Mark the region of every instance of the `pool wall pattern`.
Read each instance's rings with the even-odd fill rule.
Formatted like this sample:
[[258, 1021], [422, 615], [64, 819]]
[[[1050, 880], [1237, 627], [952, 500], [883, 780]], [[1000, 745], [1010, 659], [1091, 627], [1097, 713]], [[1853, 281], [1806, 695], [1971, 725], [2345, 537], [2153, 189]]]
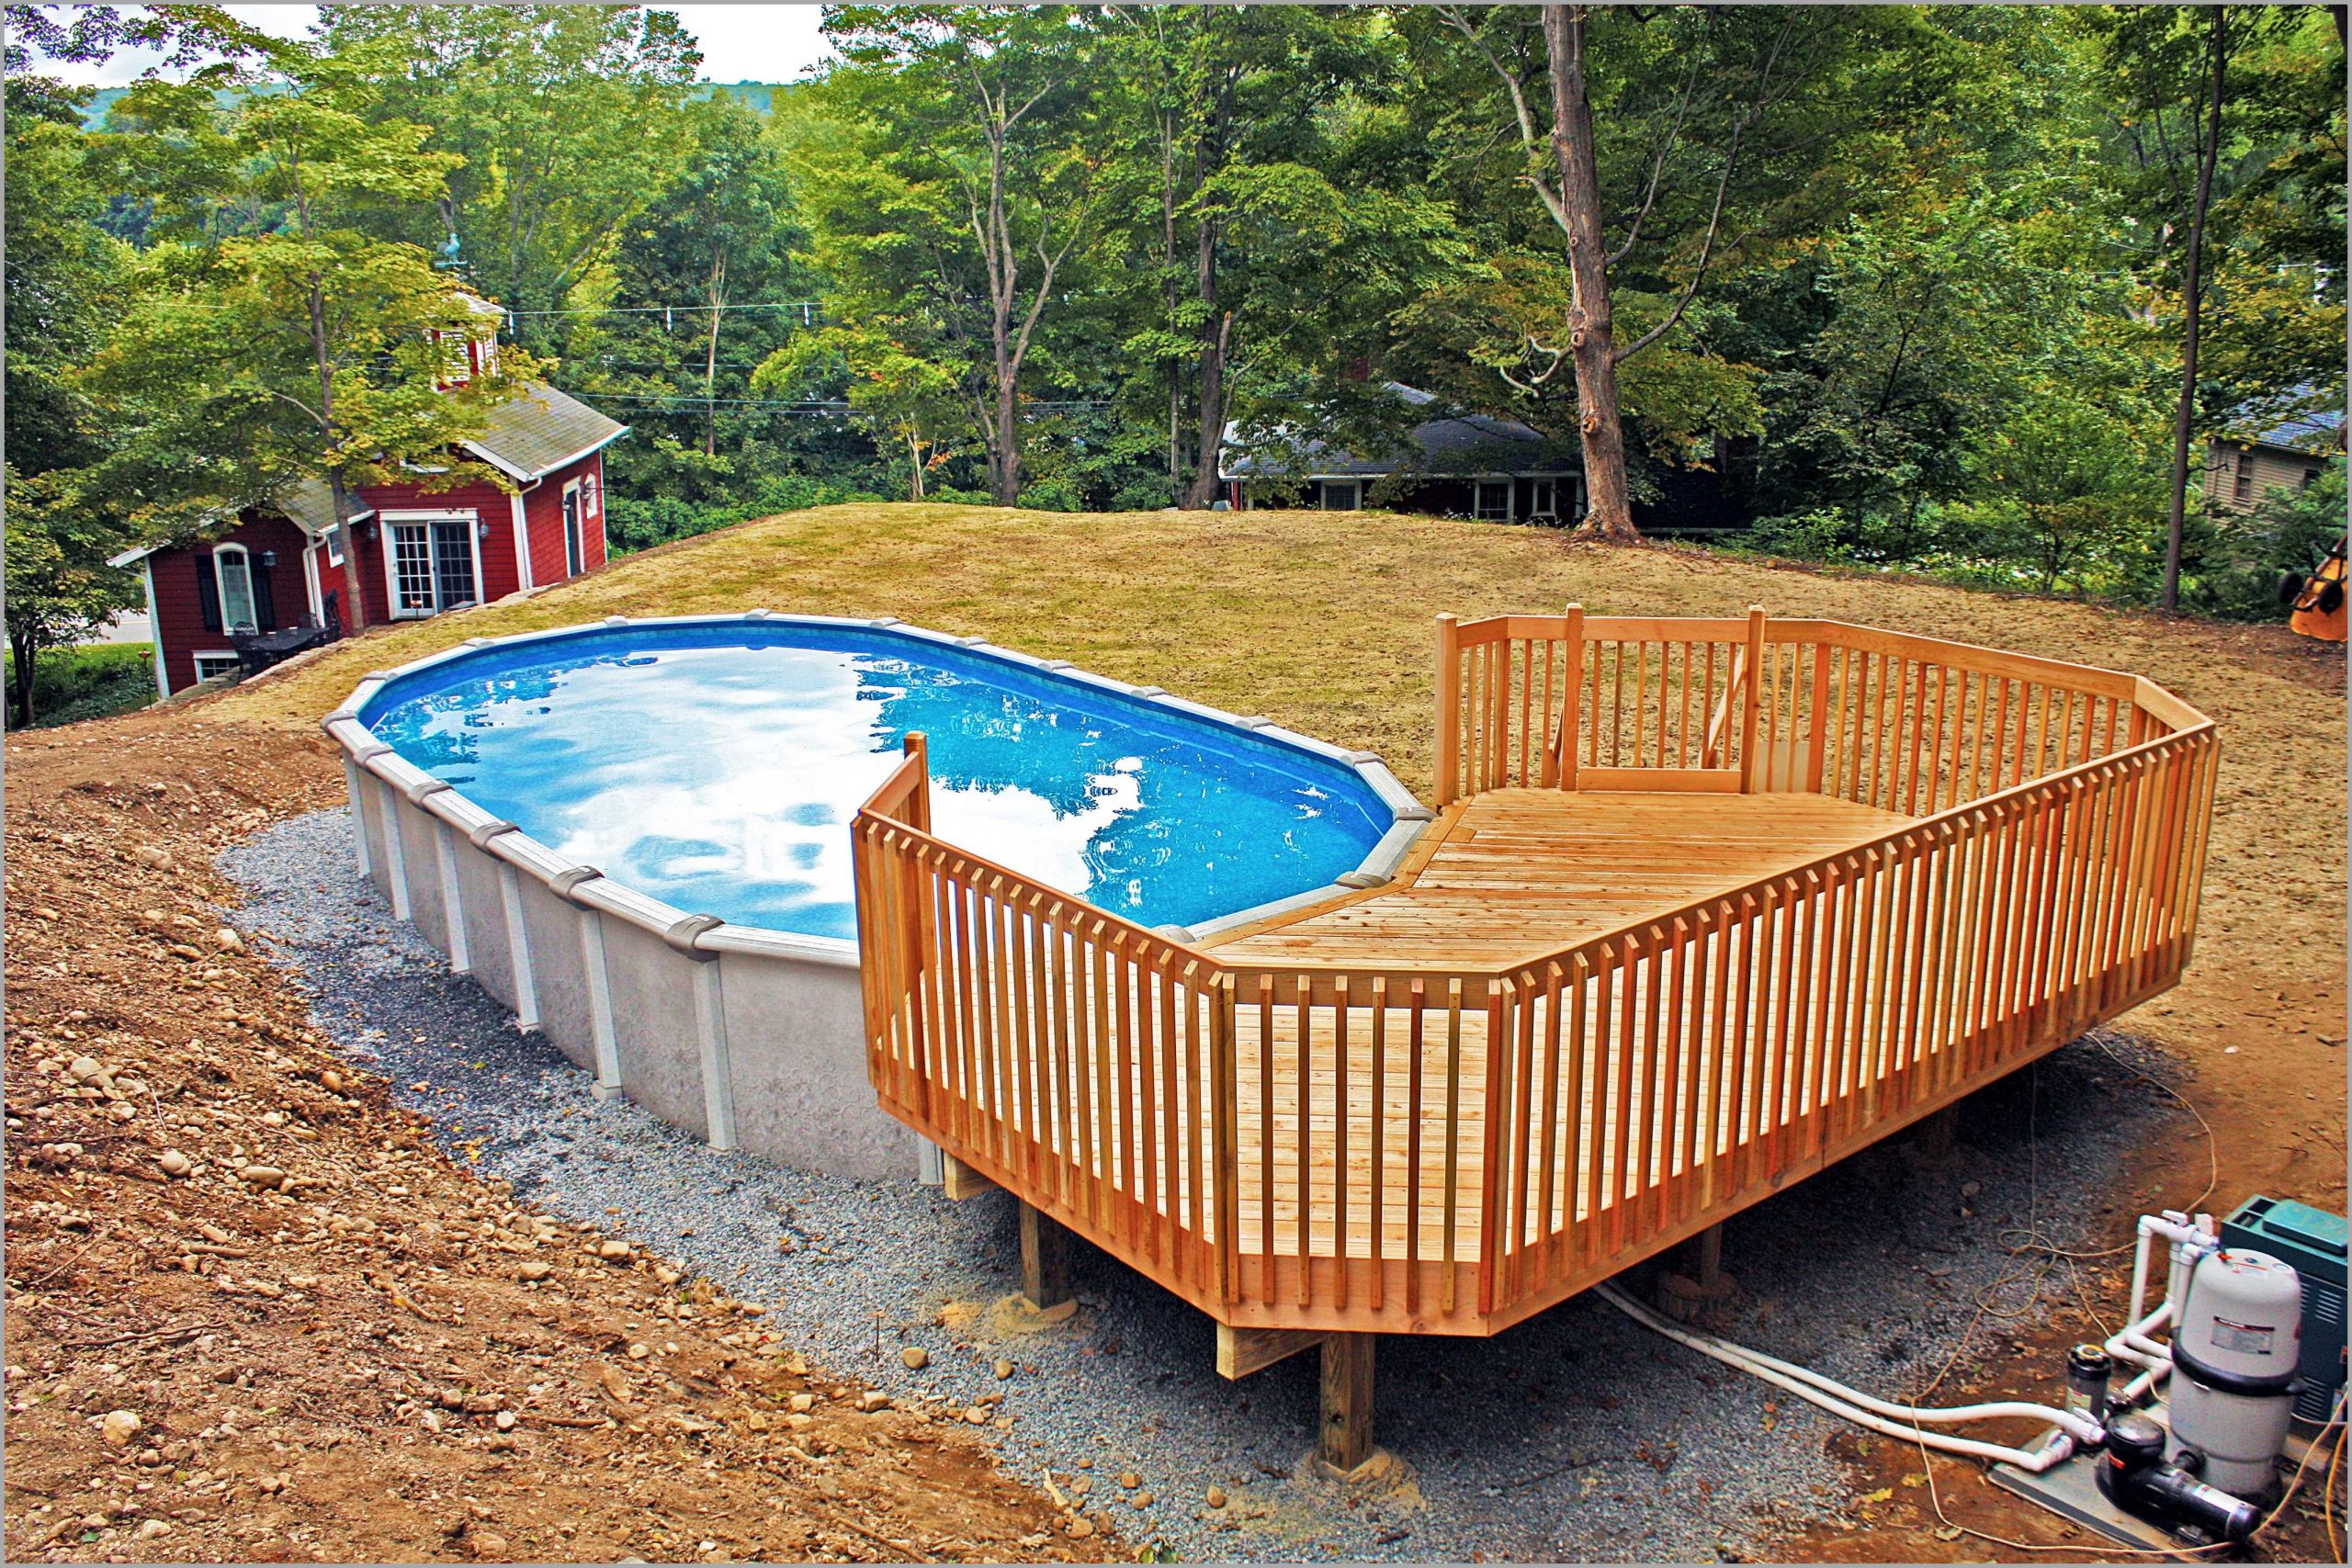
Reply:
[[1391, 826], [1358, 867], [1331, 885], [1167, 932], [1188, 941], [1390, 880], [1432, 816], [1372, 753], [1346, 750], [1283, 728], [986, 643], [879, 619], [785, 615], [756, 609], [741, 615], [628, 618], [465, 643], [393, 670], [373, 671], [321, 726], [343, 750], [356, 863], [404, 919], [466, 976], [594, 1077], [600, 1096], [623, 1096], [719, 1149], [743, 1149], [779, 1163], [854, 1179], [939, 1179], [936, 1148], [880, 1110], [868, 1080], [856, 942], [729, 922], [666, 904], [560, 855], [396, 753], [360, 717], [388, 684], [492, 648], [559, 641], [623, 627], [691, 626], [745, 623], [883, 630], [909, 641], [964, 649], [1330, 759], [1351, 766], [1391, 813]]

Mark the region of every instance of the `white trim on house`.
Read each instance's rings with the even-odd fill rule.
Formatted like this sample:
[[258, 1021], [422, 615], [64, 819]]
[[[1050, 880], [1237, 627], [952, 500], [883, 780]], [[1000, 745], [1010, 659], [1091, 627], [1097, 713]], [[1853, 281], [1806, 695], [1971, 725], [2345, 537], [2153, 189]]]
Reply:
[[158, 700], [167, 699], [171, 695], [163, 637], [157, 614], [156, 597], [151, 552], [141, 552], [141, 564], [144, 581], [153, 657], [153, 671], [158, 690]]
[[[1516, 479], [1511, 476], [1471, 476], [1472, 492], [1472, 519], [1477, 521], [1497, 521], [1508, 523], [1516, 520]], [[1502, 491], [1502, 508], [1499, 515], [1490, 514], [1487, 509], [1487, 492], [1490, 488], [1499, 486]]]
[[[264, 629], [259, 623], [257, 596], [254, 588], [253, 550], [242, 543], [225, 542], [213, 545], [209, 557], [215, 579], [216, 597], [221, 627], [226, 635], [243, 630], [257, 633]], [[245, 586], [245, 608], [248, 613], [247, 624], [240, 626], [232, 614], [228, 582], [223, 568], [223, 558], [232, 553], [242, 558]]]
[[315, 625], [324, 625], [323, 602], [319, 557], [322, 547], [319, 541], [314, 539], [307, 541], [302, 552], [305, 586], [311, 615]]
[[509, 496], [516, 554], [519, 589], [528, 590], [536, 585], [528, 536], [525, 491], [517, 491]]
[[598, 454], [593, 472], [594, 476], [594, 512], [598, 532], [600, 564], [609, 563], [609, 544], [605, 522], [605, 488], [603, 480], [601, 454]]
[[208, 675], [204, 666], [208, 660], [218, 662], [225, 660], [229, 669], [236, 669], [240, 659], [233, 649], [222, 650], [198, 649], [191, 652], [192, 660], [198, 684], [227, 671], [217, 669]]
[[403, 525], [426, 525], [428, 560], [432, 560], [431, 525], [459, 522], [466, 524], [473, 573], [474, 604], [481, 604], [485, 591], [481, 548], [482, 526], [478, 509], [385, 511], [379, 514], [389, 610], [393, 620], [424, 620], [455, 606], [440, 605], [437, 563], [434, 565], [434, 607], [424, 612], [401, 609], [397, 570], [397, 547], [390, 530]]
[[563, 485], [560, 497], [559, 516], [566, 579], [576, 577], [585, 570], [585, 547], [584, 535], [586, 501], [581, 478], [576, 478]]

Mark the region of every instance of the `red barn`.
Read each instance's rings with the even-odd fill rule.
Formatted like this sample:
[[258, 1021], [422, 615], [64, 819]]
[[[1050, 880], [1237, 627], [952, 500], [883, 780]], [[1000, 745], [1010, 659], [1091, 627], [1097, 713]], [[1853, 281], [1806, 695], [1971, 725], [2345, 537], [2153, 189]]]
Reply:
[[[487, 430], [462, 445], [462, 455], [492, 467], [513, 481], [515, 494], [485, 481], [434, 491], [420, 483], [364, 486], [353, 491], [353, 526], [368, 625], [416, 618], [563, 581], [603, 565], [606, 557], [603, 449], [628, 429], [548, 385], [533, 382], [494, 409]], [[144, 573], [159, 693], [165, 696], [238, 666], [238, 637], [309, 626], [334, 630], [355, 623], [345, 602], [344, 542], [335, 529], [331, 495], [323, 479], [304, 480], [272, 507], [247, 510], [235, 527], [209, 543], [156, 545], [125, 552], [113, 564], [140, 567]], [[492, 345], [475, 344], [473, 363]]]

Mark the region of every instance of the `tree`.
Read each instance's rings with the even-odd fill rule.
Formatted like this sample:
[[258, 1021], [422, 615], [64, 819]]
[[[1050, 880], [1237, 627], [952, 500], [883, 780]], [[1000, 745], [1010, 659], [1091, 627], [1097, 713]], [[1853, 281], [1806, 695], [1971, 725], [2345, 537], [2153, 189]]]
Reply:
[[[456, 157], [424, 151], [424, 127], [378, 118], [369, 62], [295, 44], [271, 44], [261, 78], [199, 144], [210, 156], [214, 200], [225, 204], [261, 202], [284, 215], [270, 231], [168, 241], [141, 259], [133, 301], [85, 378], [135, 437], [116, 467], [125, 491], [147, 498], [131, 514], [143, 534], [217, 525], [307, 476], [326, 480], [345, 542], [346, 615], [355, 627], [367, 624], [357, 553], [347, 541], [353, 484], [422, 480], [427, 489], [503, 477], [486, 465], [455, 458], [450, 448], [483, 430], [491, 409], [536, 369], [527, 353], [510, 348], [487, 371], [454, 387], [446, 383], [452, 355], [491, 331], [458, 285], [421, 247], [378, 238], [352, 224], [366, 203], [429, 203], [440, 197]], [[209, 85], [149, 82], [125, 97], [131, 115], [202, 129], [211, 117]]]
[[79, 640], [132, 601], [134, 578], [106, 563], [132, 541], [126, 498], [112, 481], [121, 436], [80, 385], [80, 375], [133, 284], [132, 255], [99, 225], [119, 171], [107, 142], [81, 130], [90, 93], [37, 73], [34, 59], [98, 62], [128, 43], [159, 48], [169, 64], [188, 65], [206, 54], [241, 50], [253, 36], [218, 10], [164, 6], [129, 18], [107, 6], [81, 8], [62, 18], [35, 6], [6, 7], [5, 158], [10, 189], [6, 209], [5, 294], [7, 300], [6, 526], [6, 630], [17, 689], [17, 722], [31, 723], [38, 661], [44, 651]]
[[2198, 145], [2195, 194], [2190, 204], [2183, 289], [2184, 321], [2180, 389], [2175, 416], [2165, 558], [2161, 604], [2167, 612], [2178, 609], [2182, 547], [2188, 500], [2189, 453], [2198, 421], [2198, 382], [2205, 227], [2221, 146], [2228, 56], [2228, 6], [2217, 5], [2211, 9], [2210, 89]]
[[2138, 314], [2152, 336], [2151, 359], [2165, 359], [2173, 389], [2173, 463], [2159, 599], [2170, 609], [2180, 604], [2190, 511], [2190, 456], [2197, 441], [2251, 402], [2284, 412], [2343, 407], [2344, 58], [2341, 26], [2309, 6], [2148, 6], [2105, 9], [2088, 17], [2109, 107], [2111, 180], [2132, 214], [2128, 256], [2145, 296]]
[[814, 283], [793, 253], [808, 242], [791, 195], [782, 151], [759, 113], [724, 92], [687, 106], [694, 149], [682, 173], [623, 227], [610, 256], [570, 295], [578, 310], [567, 355], [581, 396], [610, 403], [637, 424], [640, 436], [612, 459], [611, 487], [639, 498], [674, 493], [700, 501], [739, 493], [750, 472], [781, 464], [797, 446], [794, 417], [757, 404], [751, 383], [752, 370], [805, 326], [801, 310], [781, 308], [809, 296]]
[[324, 6], [322, 44], [328, 54], [373, 60], [371, 119], [429, 127], [423, 150], [453, 157], [445, 188], [427, 202], [401, 201], [373, 216], [374, 231], [430, 247], [454, 232], [481, 289], [514, 313], [518, 340], [541, 352], [565, 349], [573, 318], [549, 314], [614, 249], [625, 228], [686, 168], [696, 143], [684, 108], [701, 57], [674, 13], [629, 6]]
[[[1449, 216], [1415, 189], [1397, 189], [1390, 170], [1353, 163], [1368, 113], [1397, 90], [1400, 62], [1393, 32], [1378, 14], [1304, 6], [1115, 8], [1105, 16], [1104, 61], [1121, 102], [1114, 119], [1114, 206], [1130, 213], [1121, 243], [1140, 264], [1117, 269], [1148, 322], [1123, 342], [1164, 398], [1170, 486], [1182, 505], [1205, 508], [1216, 497], [1221, 447], [1243, 392], [1236, 369], [1295, 399], [1349, 329], [1379, 324], [1413, 292], [1410, 281], [1363, 314], [1365, 274], [1424, 273], [1450, 227]], [[1354, 314], [1328, 308], [1345, 297]]]
[[133, 577], [107, 564], [108, 556], [123, 547], [123, 534], [114, 511], [86, 491], [82, 471], [67, 468], [23, 476], [11, 464], [7, 469], [5, 527], [6, 626], [17, 698], [16, 724], [28, 727], [35, 719], [34, 681], [40, 654], [84, 640], [133, 601]]
[[1020, 495], [1023, 375], [1057, 295], [1057, 276], [1094, 231], [1100, 160], [1090, 34], [1067, 7], [840, 6], [829, 11], [825, 29], [849, 63], [829, 84], [845, 107], [881, 131], [876, 161], [904, 192], [907, 244], [926, 253], [948, 331], [984, 356], [986, 387], [977, 407], [986, 443], [990, 493], [1000, 505], [1016, 505]]

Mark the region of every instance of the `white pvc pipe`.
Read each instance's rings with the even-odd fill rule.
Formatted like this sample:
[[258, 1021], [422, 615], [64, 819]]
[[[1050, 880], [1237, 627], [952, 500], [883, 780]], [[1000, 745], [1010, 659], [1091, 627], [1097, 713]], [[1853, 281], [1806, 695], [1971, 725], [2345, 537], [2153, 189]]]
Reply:
[[[2022, 1402], [2002, 1402], [1942, 1409], [1907, 1406], [1876, 1399], [1820, 1374], [1717, 1337], [1689, 1331], [1653, 1314], [1612, 1285], [1596, 1286], [1597, 1292], [1643, 1325], [1713, 1359], [1737, 1368], [1868, 1429], [1949, 1452], [2010, 1463], [2035, 1474], [2049, 1470], [2074, 1452], [2076, 1441], [2098, 1441], [2098, 1428], [2075, 1413]], [[2043, 1446], [2029, 1450], [1921, 1430], [1921, 1427], [2004, 1417], [2044, 1420], [2060, 1428]]]

